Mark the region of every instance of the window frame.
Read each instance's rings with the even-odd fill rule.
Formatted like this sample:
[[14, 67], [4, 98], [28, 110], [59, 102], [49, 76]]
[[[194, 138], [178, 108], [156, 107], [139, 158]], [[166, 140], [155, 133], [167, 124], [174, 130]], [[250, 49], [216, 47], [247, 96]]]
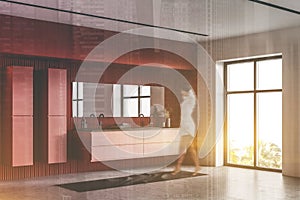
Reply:
[[[225, 122], [224, 125], [224, 165], [227, 166], [237, 167], [244, 168], [261, 170], [278, 172], [282, 172], [282, 169], [280, 169], [266, 168], [257, 166], [257, 148], [258, 150], [257, 143], [257, 122], [256, 118], [257, 114], [257, 93], [280, 92], [281, 92], [282, 95], [282, 86], [281, 89], [264, 89], [258, 90], [257, 87], [257, 62], [262, 61], [281, 59], [282, 61], [282, 55], [275, 55], [277, 56], [272, 56], [256, 58], [236, 60], [234, 61], [224, 62], [224, 96], [225, 94], [224, 103]], [[228, 103], [228, 95], [233, 94], [242, 94], [244, 93], [253, 93], [254, 103], [254, 125], [253, 123], [254, 129], [254, 150], [253, 154], [254, 158], [253, 162], [253, 166], [242, 165], [229, 163], [228, 152], [229, 149], [228, 144], [228, 122], [227, 116], [228, 107], [227, 109]], [[228, 77], [227, 73], [228, 65], [236, 64], [240, 63], [244, 63], [246, 62], [253, 62], [254, 66], [254, 86], [253, 90], [237, 91], [227, 91], [227, 85]]]
[[[73, 89], [73, 84], [72, 86], [72, 116], [73, 118], [78, 117], [76, 118], [81, 117], [85, 117], [83, 116], [79, 116], [79, 102], [83, 102], [83, 98], [79, 98], [79, 83], [84, 83], [82, 82], [77, 82], [75, 81], [71, 83], [76, 85], [76, 96], [75, 94], [76, 98], [74, 99], [73, 100], [74, 93], [73, 95], [74, 90]], [[76, 116], [73, 115], [74, 114], [73, 111], [73, 102], [76, 102]], [[83, 90], [83, 87], [82, 88]]]
[[[128, 116], [124, 116], [124, 100], [127, 99], [138, 99], [138, 116], [134, 116], [137, 117], [139, 117], [140, 114], [143, 114], [144, 116], [144, 113], [141, 113], [141, 99], [144, 99], [149, 98], [151, 102], [151, 86], [149, 86], [150, 88], [150, 95], [141, 95], [141, 87], [145, 86], [143, 85], [137, 85], [138, 87], [138, 95], [136, 96], [124, 96], [124, 86], [127, 86], [122, 84], [121, 85], [121, 100], [122, 98], [121, 103], [121, 117], [130, 117]], [[151, 116], [147, 116], [145, 117], [149, 117]]]
[[[138, 115], [141, 114], [146, 115], [143, 113], [141, 113], [141, 99], [146, 99], [148, 98], [151, 102], [151, 86], [149, 86], [150, 88], [150, 95], [141, 95], [141, 87], [146, 86], [148, 85], [135, 85], [138, 86], [138, 95], [126, 96], [124, 96], [124, 86], [127, 86], [123, 84], [120, 84], [120, 89], [121, 95], [120, 93], [121, 105], [120, 104], [121, 112], [121, 116], [119, 117], [124, 117], [124, 100], [127, 99], [138, 99]], [[79, 83], [84, 84], [84, 82], [78, 82], [74, 81], [73, 83], [72, 81], [72, 116], [73, 118], [78, 117], [85, 117], [83, 116], [79, 116], [79, 102], [83, 102], [84, 99], [83, 98], [79, 98]], [[76, 102], [76, 113], [74, 116], [73, 109], [73, 103]], [[76, 90], [76, 91], [73, 90], [75, 84]], [[83, 84], [82, 89], [82, 90], [84, 89]], [[136, 117], [140, 117], [138, 116], [133, 116]], [[73, 98], [74, 96], [75, 95], [75, 98]], [[146, 116], [149, 117], [151, 116]], [[75, 94], [74, 93], [75, 91]]]

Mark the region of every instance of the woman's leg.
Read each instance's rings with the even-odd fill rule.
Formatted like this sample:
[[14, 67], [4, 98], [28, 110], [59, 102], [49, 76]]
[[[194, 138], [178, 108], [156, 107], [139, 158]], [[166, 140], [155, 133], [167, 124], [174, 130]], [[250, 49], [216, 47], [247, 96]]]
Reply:
[[177, 163], [175, 169], [172, 174], [172, 175], [176, 175], [177, 174], [181, 171], [181, 166], [185, 157], [186, 153], [185, 152], [181, 154], [177, 161]]
[[197, 155], [197, 147], [195, 142], [194, 140], [189, 150], [191, 156], [195, 166], [195, 173], [194, 171], [193, 175], [196, 175], [200, 169], [199, 160], [198, 156]]
[[184, 160], [186, 154], [187, 146], [187, 137], [185, 136], [181, 136], [180, 140], [179, 149], [180, 155], [178, 159], [177, 158], [177, 163], [175, 168], [172, 174], [173, 175], [175, 175], [179, 173], [181, 169], [181, 166]]
[[193, 145], [191, 149], [190, 147], [190, 153], [195, 166], [195, 173], [194, 171], [193, 175], [196, 175], [200, 169], [199, 160], [197, 156], [197, 153], [195, 148], [194, 147]]

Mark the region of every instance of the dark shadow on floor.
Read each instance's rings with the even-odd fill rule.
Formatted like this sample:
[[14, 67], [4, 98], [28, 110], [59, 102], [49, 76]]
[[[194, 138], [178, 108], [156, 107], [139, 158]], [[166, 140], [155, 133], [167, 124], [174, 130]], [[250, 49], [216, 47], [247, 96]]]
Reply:
[[147, 173], [138, 175], [134, 175], [123, 177], [104, 179], [89, 181], [71, 183], [56, 185], [70, 190], [71, 190], [79, 192], [83, 192], [111, 188], [127, 186], [139, 184], [142, 184], [163, 181], [167, 181], [177, 179], [188, 178], [206, 175], [207, 174], [203, 174], [199, 173], [198, 174], [193, 176], [193, 172], [190, 172], [182, 171], [176, 175], [172, 175], [171, 172], [167, 172]]

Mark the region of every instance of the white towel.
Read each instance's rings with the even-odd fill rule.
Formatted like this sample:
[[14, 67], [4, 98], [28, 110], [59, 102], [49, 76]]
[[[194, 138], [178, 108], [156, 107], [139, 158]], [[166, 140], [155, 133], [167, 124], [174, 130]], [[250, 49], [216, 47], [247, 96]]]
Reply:
[[195, 132], [196, 132], [195, 128], [195, 124], [193, 119], [192, 116], [193, 111], [195, 107], [196, 102], [196, 98], [194, 93], [192, 89], [191, 89], [188, 94], [188, 96], [185, 96], [180, 106], [181, 106], [181, 117], [179, 133], [182, 136], [186, 135], [190, 135], [193, 137], [195, 137]]

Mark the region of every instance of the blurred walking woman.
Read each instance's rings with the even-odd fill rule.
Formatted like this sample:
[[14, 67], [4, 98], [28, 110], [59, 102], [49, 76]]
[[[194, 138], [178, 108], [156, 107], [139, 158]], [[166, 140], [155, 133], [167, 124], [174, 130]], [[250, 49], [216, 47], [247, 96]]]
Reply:
[[195, 171], [193, 174], [195, 176], [200, 169], [199, 162], [196, 149], [195, 142], [193, 142], [194, 136], [195, 138], [196, 129], [194, 121], [192, 117], [192, 114], [194, 110], [196, 103], [196, 98], [192, 88], [190, 87], [186, 87], [181, 90], [181, 93], [183, 100], [180, 106], [181, 108], [181, 117], [179, 133], [181, 137], [180, 138], [180, 155], [177, 161], [177, 163], [175, 169], [172, 174], [175, 175], [179, 173], [181, 169], [181, 166], [186, 154], [188, 149], [195, 165]]

